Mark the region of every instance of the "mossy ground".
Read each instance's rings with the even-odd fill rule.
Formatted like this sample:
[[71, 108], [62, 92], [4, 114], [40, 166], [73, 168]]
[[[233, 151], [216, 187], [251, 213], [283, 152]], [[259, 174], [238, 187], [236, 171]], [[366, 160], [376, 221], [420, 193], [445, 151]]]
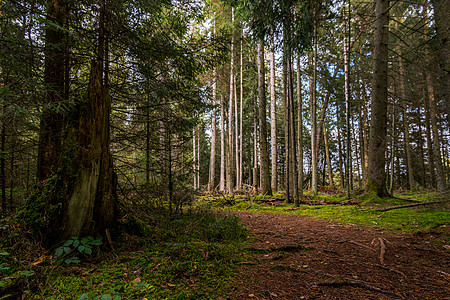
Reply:
[[[448, 203], [407, 208], [397, 209], [383, 212], [378, 209], [414, 203], [428, 202], [436, 200], [437, 194], [431, 193], [413, 193], [395, 194], [393, 198], [381, 198], [368, 194], [364, 194], [352, 199], [351, 204], [341, 204], [338, 202], [345, 202], [346, 199], [344, 194], [330, 195], [324, 195], [312, 196], [304, 192], [304, 197], [308, 198], [309, 204], [300, 204], [297, 208], [292, 204], [282, 203], [283, 195], [274, 195], [281, 201], [273, 202], [267, 202], [261, 201], [261, 196], [253, 197], [243, 196], [235, 197], [235, 205], [229, 206], [225, 206], [221, 198], [204, 197], [197, 200], [197, 205], [201, 207], [214, 207], [218, 209], [258, 212], [268, 212], [303, 215], [313, 217], [321, 218], [332, 221], [377, 227], [390, 230], [411, 231], [420, 231], [433, 229], [440, 226], [449, 226], [450, 222], [450, 204]], [[335, 205], [329, 204], [334, 202], [339, 203]]]
[[[122, 219], [122, 227], [132, 226], [131, 232], [139, 228], [140, 235], [122, 234], [114, 252], [104, 251], [105, 244], [95, 249], [92, 255], [84, 256], [77, 253], [81, 260], [79, 264], [59, 264], [51, 259], [53, 252], [40, 249], [30, 249], [23, 251], [10, 243], [5, 237], [14, 234], [5, 229], [0, 248], [8, 253], [0, 263], [9, 269], [0, 271], [0, 280], [6, 285], [11, 284], [4, 279], [13, 273], [31, 269], [33, 274], [23, 279], [11, 293], [29, 294], [27, 299], [98, 299], [144, 299], [215, 299], [228, 293], [236, 271], [237, 264], [247, 258], [239, 250], [247, 241], [247, 231], [234, 216], [220, 216], [203, 211], [196, 210], [180, 214], [170, 214], [165, 211], [161, 211], [145, 214], [146, 219], [141, 216], [137, 222], [135, 217]], [[9, 263], [13, 261], [20, 263]]]

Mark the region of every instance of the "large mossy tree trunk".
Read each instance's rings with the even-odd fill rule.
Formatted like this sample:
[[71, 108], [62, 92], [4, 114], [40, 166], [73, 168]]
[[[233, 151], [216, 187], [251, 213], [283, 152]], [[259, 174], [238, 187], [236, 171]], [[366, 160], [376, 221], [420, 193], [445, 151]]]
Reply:
[[368, 177], [366, 185], [366, 192], [375, 193], [380, 197], [384, 197], [389, 195], [387, 191], [385, 178], [386, 174], [385, 169], [385, 157], [387, 145], [386, 141], [387, 131], [387, 107], [388, 97], [387, 88], [388, 78], [387, 74], [388, 68], [388, 32], [389, 10], [389, 1], [383, 0], [375, 0], [376, 9], [374, 62], [373, 89], [371, 112], [371, 121], [368, 160]]
[[109, 148], [109, 129], [110, 99], [107, 88], [102, 84], [102, 65], [97, 61], [92, 61], [87, 101], [82, 104], [75, 131], [77, 136], [74, 142], [74, 135], [70, 132], [66, 143], [75, 143], [78, 150], [76, 162], [77, 171], [73, 183], [68, 186], [67, 205], [63, 215], [63, 236], [80, 236], [97, 234], [112, 224], [115, 216], [115, 183], [112, 160]]

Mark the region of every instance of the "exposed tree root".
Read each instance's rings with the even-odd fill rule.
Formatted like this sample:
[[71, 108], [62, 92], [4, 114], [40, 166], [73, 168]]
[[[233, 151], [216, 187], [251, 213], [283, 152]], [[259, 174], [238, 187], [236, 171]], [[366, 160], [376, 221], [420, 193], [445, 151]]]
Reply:
[[335, 287], [350, 286], [362, 288], [387, 295], [393, 296], [399, 298], [404, 298], [401, 294], [395, 293], [374, 285], [370, 283], [364, 281], [346, 278], [339, 276], [326, 273], [322, 271], [310, 269], [301, 269], [294, 266], [286, 265], [279, 265], [272, 267], [272, 270], [284, 271], [288, 271], [302, 273], [310, 273], [321, 276], [330, 278], [332, 279], [317, 283], [318, 286], [326, 286]]
[[363, 244], [359, 243], [355, 241], [350, 240], [348, 241], [344, 241], [361, 247], [368, 249], [372, 251], [376, 251], [376, 250], [370, 247]]
[[254, 252], [258, 252], [262, 253], [273, 252], [281, 251], [286, 252], [297, 252], [309, 250], [313, 250], [312, 249], [301, 245], [293, 244], [286, 244], [288, 245], [284, 245], [269, 247], [253, 247], [245, 248], [245, 250], [248, 250]]
[[398, 270], [391, 268], [388, 267], [384, 265], [376, 264], [370, 264], [368, 265], [373, 266], [381, 268], [385, 270], [393, 272], [398, 274], [402, 276], [406, 279], [407, 279], [407, 276], [402, 272]]
[[384, 289], [369, 283], [363, 281], [351, 279], [341, 278], [340, 278], [336, 280], [326, 281], [318, 283], [318, 286], [327, 286], [334, 287], [351, 286], [361, 288], [372, 291], [388, 295], [393, 296], [400, 298], [405, 298], [401, 295]]
[[[380, 244], [380, 253], [379, 257], [381, 265], [385, 265], [384, 259], [384, 255], [386, 250], [386, 246], [383, 238], [378, 238], [378, 240]], [[373, 239], [371, 243], [372, 244], [374, 244], [377, 239]]]

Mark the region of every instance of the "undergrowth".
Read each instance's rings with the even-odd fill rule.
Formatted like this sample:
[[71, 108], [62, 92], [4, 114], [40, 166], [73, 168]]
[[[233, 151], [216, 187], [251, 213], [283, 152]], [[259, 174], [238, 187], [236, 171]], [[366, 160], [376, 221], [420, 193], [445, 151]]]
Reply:
[[[89, 255], [78, 249], [82, 240], [74, 237], [57, 248], [50, 250], [30, 246], [22, 250], [20, 245], [30, 244], [31, 236], [27, 238], [19, 237], [21, 229], [17, 222], [11, 219], [2, 221], [17, 224], [12, 226], [8, 225], [2, 231], [0, 248], [5, 254], [0, 255], [0, 285], [0, 295], [21, 296], [26, 294], [28, 299], [213, 299], [226, 295], [236, 274], [235, 266], [246, 258], [238, 251], [247, 240], [247, 232], [235, 216], [219, 215], [196, 209], [184, 213], [172, 214], [164, 210], [142, 212], [130, 211], [120, 219], [121, 235], [117, 235], [114, 243], [115, 252], [105, 251], [108, 246], [105, 241], [91, 250]], [[60, 256], [65, 247], [76, 251], [77, 259], [72, 259], [65, 263], [55, 258], [55, 249]], [[24, 279], [11, 281], [6, 279], [17, 273]], [[29, 273], [21, 274], [28, 269]], [[35, 240], [35, 246], [40, 244]]]

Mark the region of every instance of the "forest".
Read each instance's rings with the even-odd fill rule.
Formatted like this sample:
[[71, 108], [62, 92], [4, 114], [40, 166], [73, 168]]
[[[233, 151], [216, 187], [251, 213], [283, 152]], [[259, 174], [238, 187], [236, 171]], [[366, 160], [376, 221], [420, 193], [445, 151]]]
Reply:
[[446, 298], [450, 292], [450, 23], [450, 2], [445, 0], [319, 0], [80, 0], [0, 0], [0, 299], [336, 299]]

